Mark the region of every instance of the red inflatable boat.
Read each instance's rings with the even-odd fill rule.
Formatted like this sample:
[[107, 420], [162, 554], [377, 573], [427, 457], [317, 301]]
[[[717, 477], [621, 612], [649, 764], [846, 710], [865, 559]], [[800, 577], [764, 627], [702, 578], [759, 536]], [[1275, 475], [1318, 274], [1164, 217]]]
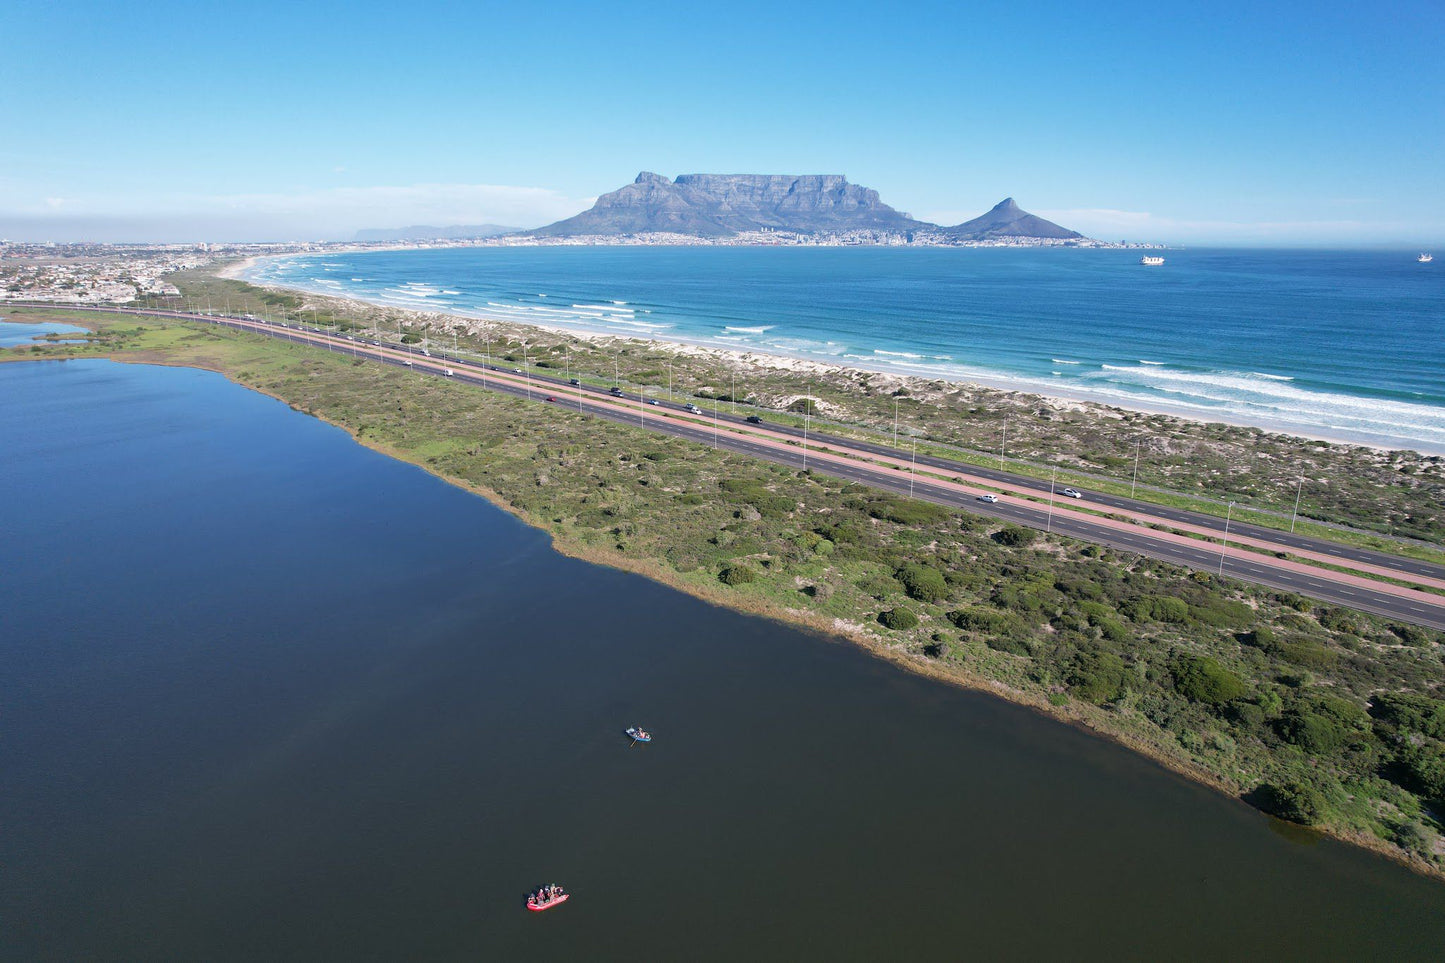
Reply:
[[535, 894], [528, 897], [527, 906], [528, 911], [540, 912], [550, 909], [567, 901], [571, 894], [563, 892], [548, 898], [542, 898]]

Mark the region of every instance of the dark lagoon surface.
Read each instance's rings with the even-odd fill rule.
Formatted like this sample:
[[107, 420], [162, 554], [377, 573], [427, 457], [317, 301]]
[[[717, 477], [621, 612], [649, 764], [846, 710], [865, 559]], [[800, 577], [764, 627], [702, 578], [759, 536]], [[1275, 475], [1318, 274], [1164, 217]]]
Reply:
[[[0, 364], [0, 654], [0, 950], [11, 959], [805, 959], [1436, 958], [1445, 942], [1445, 886], [1354, 848], [1283, 829], [1244, 805], [1188, 783], [1115, 746], [1005, 703], [907, 674], [850, 646], [709, 606], [643, 579], [556, 556], [545, 537], [477, 498], [355, 444], [344, 433], [205, 372], [88, 362]], [[524, 911], [524, 893], [546, 880], [565, 883], [573, 901], [544, 915]], [[631, 748], [621, 731], [635, 721], [655, 730], [656, 742]]]

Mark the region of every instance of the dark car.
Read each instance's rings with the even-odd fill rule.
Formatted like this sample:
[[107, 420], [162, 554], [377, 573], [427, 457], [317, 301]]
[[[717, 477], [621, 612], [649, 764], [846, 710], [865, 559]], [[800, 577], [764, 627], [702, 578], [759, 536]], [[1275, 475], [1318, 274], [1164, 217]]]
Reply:
[[623, 390], [619, 387], [614, 387], [610, 389], [610, 393], [614, 396], [619, 397], [623, 395]]
[[581, 384], [579, 379], [574, 378], [569, 380], [569, 385], [574, 386], [580, 386]]
[[747, 423], [758, 424], [763, 424], [763, 419], [759, 416], [755, 415], [751, 415], [746, 418]]
[[548, 402], [556, 402], [557, 398], [554, 396], [547, 396], [545, 400]]

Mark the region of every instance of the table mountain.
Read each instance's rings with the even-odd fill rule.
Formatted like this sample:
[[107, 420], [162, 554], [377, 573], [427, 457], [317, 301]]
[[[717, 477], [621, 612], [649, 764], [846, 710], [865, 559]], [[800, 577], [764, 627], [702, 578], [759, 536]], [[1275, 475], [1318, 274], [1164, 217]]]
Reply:
[[629, 185], [600, 197], [589, 211], [531, 232], [537, 236], [638, 234], [651, 231], [717, 237], [769, 228], [809, 233], [860, 230], [906, 232], [933, 227], [883, 203], [876, 191], [849, 183], [843, 175], [747, 175], [689, 174], [672, 179], [644, 171]]

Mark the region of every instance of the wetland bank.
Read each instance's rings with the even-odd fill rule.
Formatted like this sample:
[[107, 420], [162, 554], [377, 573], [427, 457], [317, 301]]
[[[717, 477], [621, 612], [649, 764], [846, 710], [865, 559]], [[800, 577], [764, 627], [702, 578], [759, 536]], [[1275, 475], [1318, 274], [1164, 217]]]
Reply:
[[[0, 557], [12, 577], [3, 685], [9, 735], [0, 748], [8, 779], [3, 892], [9, 950], [25, 958], [496, 956], [705, 959], [956, 955], [960, 944], [986, 956], [1217, 958], [1226, 954], [1425, 957], [1445, 936], [1439, 884], [1356, 848], [1276, 831], [1267, 818], [1110, 744], [1013, 705], [907, 673], [822, 637], [708, 605], [643, 578], [555, 555], [546, 536], [435, 477], [356, 445], [343, 432], [204, 371], [83, 360], [0, 365], [3, 498], [28, 510], [13, 517]], [[520, 906], [528, 888], [555, 877], [576, 895], [564, 912], [540, 922]], [[231, 351], [208, 332], [182, 332], [177, 341], [201, 357]], [[658, 738], [646, 751], [629, 748], [620, 728], [642, 719]], [[254, 355], [237, 358], [263, 383], [272, 372]]]

